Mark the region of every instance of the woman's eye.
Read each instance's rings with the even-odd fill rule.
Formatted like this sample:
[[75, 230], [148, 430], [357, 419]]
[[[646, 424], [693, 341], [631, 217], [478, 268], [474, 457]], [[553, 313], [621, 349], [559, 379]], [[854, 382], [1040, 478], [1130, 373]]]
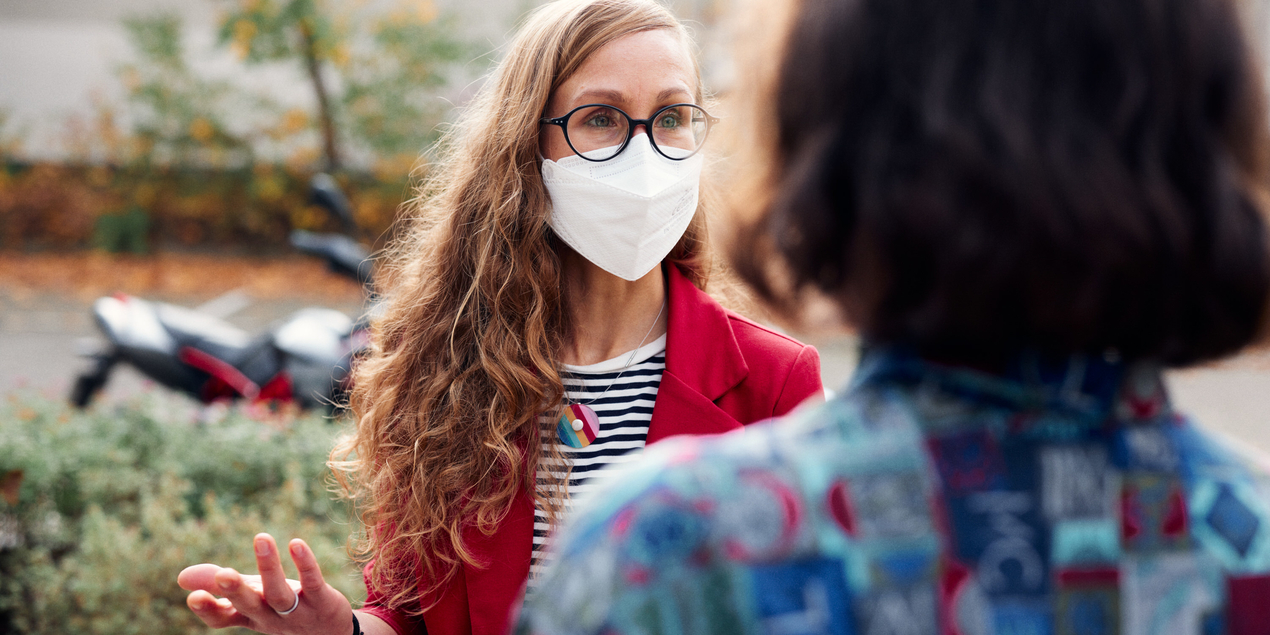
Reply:
[[587, 119], [586, 124], [595, 127], [610, 127], [613, 125], [613, 121], [610, 116], [602, 114], [597, 114]]
[[680, 125], [679, 116], [672, 114], [664, 114], [659, 120], [657, 126], [664, 128], [674, 128]]

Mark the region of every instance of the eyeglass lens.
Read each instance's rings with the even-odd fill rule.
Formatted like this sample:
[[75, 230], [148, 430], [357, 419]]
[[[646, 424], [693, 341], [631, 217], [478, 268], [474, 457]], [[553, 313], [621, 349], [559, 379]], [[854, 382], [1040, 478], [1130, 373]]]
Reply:
[[[610, 106], [597, 105], [587, 107], [571, 113], [566, 129], [567, 140], [575, 152], [592, 160], [604, 160], [617, 156], [628, 137], [630, 121], [620, 110]], [[683, 158], [696, 152], [704, 142], [708, 131], [708, 116], [703, 109], [690, 105], [676, 105], [659, 111], [655, 114], [649, 133], [657, 149], [670, 158]]]

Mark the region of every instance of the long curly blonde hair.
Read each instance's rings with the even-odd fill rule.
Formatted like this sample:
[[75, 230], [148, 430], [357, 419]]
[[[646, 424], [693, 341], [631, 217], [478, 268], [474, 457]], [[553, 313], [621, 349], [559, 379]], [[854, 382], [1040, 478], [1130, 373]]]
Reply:
[[[595, 50], [623, 36], [655, 28], [675, 32], [691, 52], [690, 35], [666, 8], [650, 0], [564, 0], [541, 6], [530, 17], [483, 88], [441, 142], [436, 169], [408, 205], [408, 226], [381, 264], [385, 313], [376, 321], [371, 352], [354, 369], [350, 406], [356, 418], [356, 432], [339, 440], [329, 462], [344, 491], [355, 499], [365, 531], [353, 546], [362, 561], [373, 559], [372, 585], [395, 608], [414, 613], [427, 609], [417, 600], [445, 586], [462, 562], [477, 564], [461, 537], [466, 526], [492, 534], [518, 493], [531, 492], [554, 522], [560, 509], [534, 485], [545, 452], [539, 434], [554, 434], [554, 427], [540, 416], [558, 411], [563, 398], [559, 354], [571, 331], [559, 243], [547, 223], [551, 203], [540, 176], [539, 125], [551, 95]], [[706, 249], [706, 212], [701, 208], [669, 257], [698, 286], [704, 288], [711, 259]]]

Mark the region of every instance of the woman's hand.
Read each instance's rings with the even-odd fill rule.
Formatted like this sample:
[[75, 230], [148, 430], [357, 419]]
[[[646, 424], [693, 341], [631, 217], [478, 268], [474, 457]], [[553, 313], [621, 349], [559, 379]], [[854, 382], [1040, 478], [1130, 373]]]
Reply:
[[212, 564], [201, 564], [188, 567], [178, 575], [178, 585], [191, 592], [187, 598], [188, 607], [211, 628], [240, 626], [271, 635], [349, 635], [353, 632], [351, 604], [346, 597], [325, 582], [313, 553], [302, 540], [294, 539], [289, 544], [289, 551], [299, 573], [299, 582], [285, 578], [276, 542], [269, 534], [261, 533], [253, 539], [259, 575], [241, 575], [237, 571]]

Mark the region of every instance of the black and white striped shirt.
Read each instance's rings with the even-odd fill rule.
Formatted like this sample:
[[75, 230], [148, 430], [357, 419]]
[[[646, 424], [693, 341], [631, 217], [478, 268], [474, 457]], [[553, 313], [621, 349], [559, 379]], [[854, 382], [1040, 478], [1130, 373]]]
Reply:
[[[554, 434], [555, 426], [550, 426], [551, 436], [544, 435], [543, 443], [559, 444], [568, 464], [554, 463], [549, 456], [544, 456], [539, 468], [540, 484], [546, 478], [548, 469], [560, 478], [571, 463], [567, 499], [558, 492], [546, 493], [562, 503], [566, 513], [597, 484], [597, 471], [634, 460], [644, 448], [656, 396], [665, 366], [666, 335], [638, 349], [594, 365], [562, 367], [562, 374], [567, 403], [580, 403], [590, 406], [598, 416], [599, 429], [596, 439], [585, 448], [575, 449], [564, 445]], [[536, 509], [533, 536], [533, 557], [529, 581], [530, 589], [546, 562], [544, 547], [550, 527], [545, 510]], [[629, 360], [631, 365], [623, 371]]]

